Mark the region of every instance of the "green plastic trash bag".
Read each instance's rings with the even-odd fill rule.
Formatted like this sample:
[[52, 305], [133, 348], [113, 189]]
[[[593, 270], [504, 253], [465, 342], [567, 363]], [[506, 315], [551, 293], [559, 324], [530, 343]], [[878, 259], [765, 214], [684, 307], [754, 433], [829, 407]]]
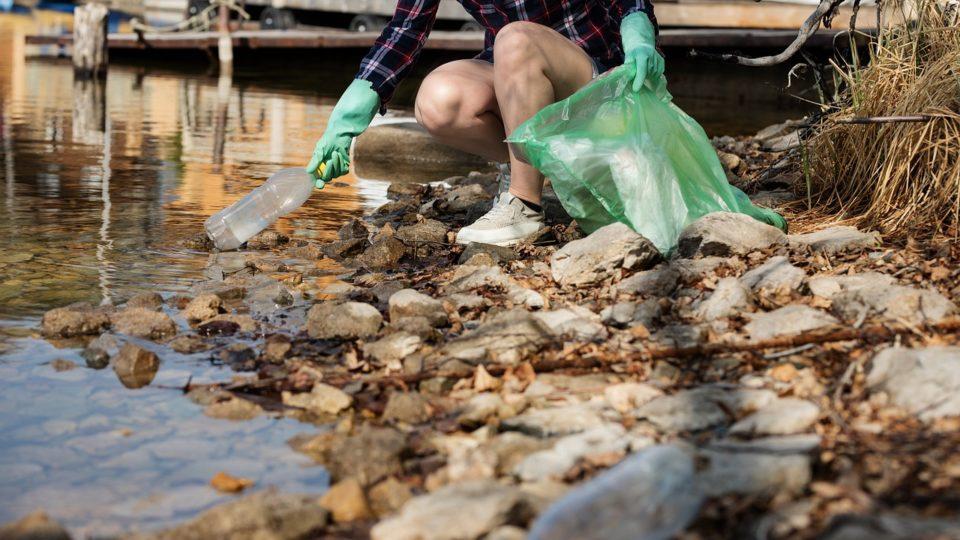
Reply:
[[743, 192], [729, 184], [716, 152], [701, 126], [673, 103], [663, 76], [652, 85], [649, 81], [638, 93], [631, 90], [634, 66], [622, 66], [603, 75], [566, 100], [548, 106], [515, 130], [507, 140], [517, 156], [534, 166], [550, 179], [559, 199], [567, 211], [587, 233], [614, 222], [621, 221], [651, 241], [664, 255], [674, 250], [683, 227], [701, 216], [716, 211], [741, 212], [785, 231], [786, 221], [774, 211], [754, 206]]

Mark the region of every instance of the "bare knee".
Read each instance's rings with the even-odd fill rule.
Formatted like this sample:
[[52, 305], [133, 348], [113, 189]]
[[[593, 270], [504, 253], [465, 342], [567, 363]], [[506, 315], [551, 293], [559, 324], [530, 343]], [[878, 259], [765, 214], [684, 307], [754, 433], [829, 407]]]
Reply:
[[454, 76], [442, 73], [435, 73], [428, 76], [422, 83], [417, 95], [415, 105], [415, 114], [418, 122], [430, 133], [442, 133], [456, 126], [461, 115], [464, 101], [463, 89]]
[[539, 24], [523, 21], [518, 21], [506, 25], [497, 34], [494, 47], [494, 66], [498, 75], [515, 76], [520, 76], [533, 71], [542, 71], [544, 66], [542, 51], [538, 38], [542, 38], [544, 28]]

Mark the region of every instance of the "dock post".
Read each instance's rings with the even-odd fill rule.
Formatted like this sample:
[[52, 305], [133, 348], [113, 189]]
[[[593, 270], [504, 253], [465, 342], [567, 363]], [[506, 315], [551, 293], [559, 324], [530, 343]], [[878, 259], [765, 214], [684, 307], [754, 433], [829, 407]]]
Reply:
[[101, 78], [106, 76], [108, 61], [108, 49], [107, 45], [108, 27], [108, 8], [103, 4], [92, 2], [75, 7], [74, 11], [73, 48], [73, 63], [75, 75], [80, 78]]
[[229, 22], [230, 12], [226, 4], [221, 3], [219, 7], [218, 16], [218, 27], [219, 31], [218, 48], [218, 55], [220, 66], [220, 76], [228, 75], [232, 75], [233, 58], [232, 39], [230, 35]]

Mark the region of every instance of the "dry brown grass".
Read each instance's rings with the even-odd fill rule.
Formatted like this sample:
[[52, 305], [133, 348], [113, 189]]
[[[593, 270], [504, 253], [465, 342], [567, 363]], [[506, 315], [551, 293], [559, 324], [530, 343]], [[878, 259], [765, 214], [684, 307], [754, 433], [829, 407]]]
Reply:
[[[844, 79], [845, 86], [840, 103], [806, 141], [803, 164], [811, 202], [840, 219], [859, 226], [877, 229], [891, 239], [913, 236], [927, 237], [945, 233], [956, 236], [960, 215], [960, 25], [947, 23], [941, 9], [935, 3], [920, 0], [915, 23], [886, 28], [882, 33], [866, 67], [837, 69]], [[929, 121], [854, 125], [841, 122], [854, 117], [883, 117], [928, 115]]]

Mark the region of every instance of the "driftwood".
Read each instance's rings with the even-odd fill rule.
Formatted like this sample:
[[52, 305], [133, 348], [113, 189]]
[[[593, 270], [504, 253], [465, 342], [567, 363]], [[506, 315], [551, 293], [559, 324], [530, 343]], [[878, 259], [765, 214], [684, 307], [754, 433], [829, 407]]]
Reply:
[[[709, 59], [740, 65], [755, 67], [771, 66], [781, 64], [796, 55], [819, 29], [822, 23], [828, 24], [835, 14], [836, 10], [844, 0], [821, 0], [815, 10], [803, 23], [795, 40], [781, 53], [771, 56], [753, 58], [732, 54], [720, 54], [691, 51], [690, 56]], [[859, 1], [856, 7], [859, 8]]]

